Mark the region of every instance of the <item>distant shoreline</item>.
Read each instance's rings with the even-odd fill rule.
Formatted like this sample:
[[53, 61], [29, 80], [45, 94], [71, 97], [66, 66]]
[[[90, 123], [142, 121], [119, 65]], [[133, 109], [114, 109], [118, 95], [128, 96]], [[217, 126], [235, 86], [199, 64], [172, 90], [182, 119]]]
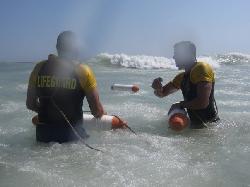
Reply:
[[0, 63], [24, 63], [22, 64], [30, 63], [34, 63], [36, 62], [28, 61], [29, 62], [21, 61], [17, 62], [13, 61], [0, 61]]
[[13, 62], [16, 63], [35, 63], [33, 62], [29, 61], [31, 62]]

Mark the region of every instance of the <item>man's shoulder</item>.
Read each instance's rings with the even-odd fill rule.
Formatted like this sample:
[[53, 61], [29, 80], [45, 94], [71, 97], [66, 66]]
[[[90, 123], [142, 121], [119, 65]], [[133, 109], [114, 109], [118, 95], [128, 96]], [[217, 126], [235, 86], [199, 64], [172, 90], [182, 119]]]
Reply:
[[35, 65], [34, 69], [40, 68], [39, 69], [46, 63], [47, 63], [47, 60], [44, 60], [37, 62]]
[[84, 76], [85, 75], [86, 76], [90, 74], [93, 74], [92, 71], [91, 67], [89, 65], [80, 63], [81, 64], [77, 64], [76, 69], [77, 74], [80, 76]]
[[182, 80], [183, 80], [184, 74], [186, 72], [181, 72], [177, 74], [171, 82], [175, 88], [180, 89]]
[[200, 61], [198, 62], [197, 63], [194, 67], [192, 71], [213, 71], [213, 69], [211, 65], [209, 63]]
[[44, 64], [47, 63], [47, 60], [44, 60], [37, 62], [34, 67], [33, 72], [33, 74], [38, 74], [38, 73]]
[[201, 81], [214, 82], [215, 80], [214, 75], [214, 71], [211, 65], [205, 62], [197, 62], [197, 63], [192, 70], [190, 76], [191, 80], [193, 83], [197, 83]]
[[92, 70], [88, 65], [84, 64], [78, 64], [76, 68], [76, 72], [80, 82], [82, 89], [87, 92], [92, 90], [96, 88], [97, 84], [96, 81], [95, 76]]
[[185, 73], [184, 71], [180, 72], [175, 76], [175, 79], [182, 79]]
[[192, 77], [192, 75], [199, 74], [214, 74], [214, 71], [211, 65], [205, 62], [197, 62], [197, 64], [192, 68], [190, 76], [191, 75]]
[[82, 70], [87, 71], [91, 70], [91, 67], [88, 65], [83, 63], [79, 63], [78, 65], [78, 69], [79, 68]]

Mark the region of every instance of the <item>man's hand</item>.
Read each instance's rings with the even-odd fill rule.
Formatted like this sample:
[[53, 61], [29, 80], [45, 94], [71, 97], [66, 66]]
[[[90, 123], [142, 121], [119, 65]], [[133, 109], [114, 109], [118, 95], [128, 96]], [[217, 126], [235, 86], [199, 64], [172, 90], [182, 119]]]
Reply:
[[160, 77], [155, 79], [154, 80], [152, 84], [152, 88], [156, 90], [161, 90], [162, 88], [162, 83], [160, 83], [164, 80]]
[[162, 91], [162, 89], [157, 89], [159, 90], [154, 90], [154, 93], [157, 97], [162, 98], [164, 97], [164, 95]]
[[174, 86], [172, 82], [167, 83], [165, 86], [162, 86], [162, 81], [164, 80], [160, 77], [155, 79], [154, 80], [152, 84], [152, 88], [154, 89], [154, 93], [157, 97], [162, 98], [177, 91], [179, 90], [175, 87]]
[[161, 98], [165, 96], [163, 94], [163, 90], [162, 83], [160, 83], [164, 80], [160, 77], [155, 79], [154, 80], [152, 84], [152, 88], [154, 89], [154, 93], [157, 97]]

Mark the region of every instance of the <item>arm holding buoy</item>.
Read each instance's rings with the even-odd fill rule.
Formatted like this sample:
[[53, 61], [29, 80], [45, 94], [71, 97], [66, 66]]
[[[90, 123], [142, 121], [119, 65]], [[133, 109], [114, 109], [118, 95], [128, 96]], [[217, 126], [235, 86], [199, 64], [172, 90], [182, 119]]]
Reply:
[[91, 109], [91, 114], [96, 118], [100, 118], [105, 114], [107, 113], [104, 110], [103, 106], [100, 101], [99, 96], [98, 90], [96, 89], [95, 89], [91, 91], [87, 93], [86, 92], [86, 97], [89, 105], [90, 111]]
[[197, 97], [194, 99], [190, 101], [181, 101], [180, 103], [181, 107], [195, 110], [202, 109], [206, 108], [209, 104], [209, 97], [211, 93], [212, 87], [212, 83], [206, 82], [201, 82], [197, 84]]
[[86, 95], [87, 100], [91, 111], [91, 114], [96, 118], [101, 118], [107, 112], [105, 112], [99, 97], [99, 93], [97, 87], [97, 82], [94, 74], [92, 70], [89, 66], [82, 64], [80, 64], [78, 69], [77, 70], [82, 90]]
[[169, 95], [179, 90], [174, 86], [175, 85], [171, 82], [168, 82], [164, 87], [162, 84], [163, 79], [159, 77], [159, 78], [154, 79], [153, 83], [152, 84], [152, 88], [154, 89], [154, 93], [156, 96], [161, 98]]

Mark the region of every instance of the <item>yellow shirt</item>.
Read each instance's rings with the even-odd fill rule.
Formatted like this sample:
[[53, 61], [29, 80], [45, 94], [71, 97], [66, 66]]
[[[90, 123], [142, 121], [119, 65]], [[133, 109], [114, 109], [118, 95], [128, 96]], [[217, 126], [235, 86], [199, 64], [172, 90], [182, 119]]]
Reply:
[[88, 92], [93, 91], [97, 86], [97, 84], [95, 76], [92, 70], [88, 65], [80, 64], [78, 68], [76, 70], [77, 75], [78, 75], [81, 87], [83, 91]]
[[[196, 84], [200, 82], [215, 82], [215, 77], [214, 72], [211, 66], [207, 63], [201, 62], [197, 62], [197, 63], [192, 69], [190, 73], [190, 79], [193, 84]], [[171, 81], [176, 88], [179, 89], [181, 88], [181, 83], [183, 79], [184, 73], [186, 72], [181, 72]]]
[[[89, 92], [93, 90], [97, 87], [97, 84], [95, 76], [92, 70], [88, 65], [80, 64], [78, 64], [75, 70], [76, 74], [79, 79], [80, 85], [81, 85], [81, 89], [85, 92]], [[41, 61], [35, 66], [30, 76], [29, 83], [29, 87], [37, 88], [37, 83], [38, 73], [40, 70], [43, 64], [47, 62], [48, 61]]]

